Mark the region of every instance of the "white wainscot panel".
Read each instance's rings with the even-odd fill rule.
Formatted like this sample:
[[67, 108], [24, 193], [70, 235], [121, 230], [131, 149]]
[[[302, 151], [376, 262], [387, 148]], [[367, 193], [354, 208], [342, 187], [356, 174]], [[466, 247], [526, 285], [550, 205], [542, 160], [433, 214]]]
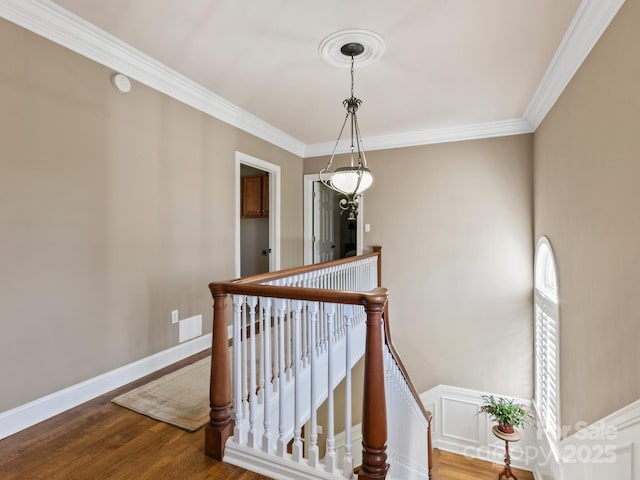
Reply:
[[560, 450], [562, 475], [554, 480], [640, 480], [640, 399], [601, 420], [592, 424], [561, 441]]
[[[585, 480], [603, 480], [607, 479], [624, 480], [633, 480], [633, 444], [629, 444], [615, 449], [608, 456], [603, 455], [596, 458], [591, 458], [591, 462], [585, 464], [586, 470]], [[592, 448], [591, 453], [595, 452], [599, 455], [599, 452]]]
[[472, 401], [446, 396], [442, 396], [442, 436], [449, 439], [461, 441], [469, 444], [480, 445], [482, 419], [478, 414], [479, 407], [478, 403]]
[[[439, 385], [420, 395], [425, 407], [434, 413], [432, 428], [434, 447], [466, 456], [490, 461], [499, 465], [503, 464], [504, 458], [504, 443], [496, 438], [490, 430], [493, 424], [486, 414], [478, 414], [479, 408], [484, 402], [483, 396], [487, 393], [478, 391], [443, 385]], [[529, 462], [536, 437], [536, 430], [533, 426], [522, 431], [522, 440], [516, 444], [509, 445], [512, 452], [512, 467], [531, 469]], [[515, 399], [518, 403], [522, 403], [530, 408], [530, 401]]]

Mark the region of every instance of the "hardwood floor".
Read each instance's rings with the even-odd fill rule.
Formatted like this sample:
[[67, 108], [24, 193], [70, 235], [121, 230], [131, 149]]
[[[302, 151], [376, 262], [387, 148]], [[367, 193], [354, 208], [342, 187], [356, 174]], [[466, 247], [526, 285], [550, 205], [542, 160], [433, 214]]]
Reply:
[[[433, 474], [434, 480], [497, 480], [499, 473], [504, 466], [484, 461], [466, 458], [462, 456], [448, 452], [434, 449], [434, 467]], [[521, 470], [513, 468], [513, 472], [518, 480], [533, 480], [533, 476], [531, 472]]]
[[27, 480], [50, 479], [81, 480], [206, 479], [259, 480], [268, 478], [209, 458], [204, 455], [204, 434], [202, 429], [191, 433], [149, 418], [111, 403], [111, 399], [127, 391], [206, 356], [211, 352], [204, 352], [84, 404], [35, 426], [0, 441], [0, 480]]
[[[204, 434], [202, 428], [192, 434], [110, 403], [111, 399], [129, 390], [207, 356], [210, 352], [203, 352], [48, 420], [0, 441], [0, 480], [104, 480], [186, 479], [195, 480], [268, 480], [268, 478], [209, 458], [204, 455]], [[434, 480], [497, 480], [498, 466], [435, 450]], [[513, 470], [519, 480], [533, 480], [531, 473]]]

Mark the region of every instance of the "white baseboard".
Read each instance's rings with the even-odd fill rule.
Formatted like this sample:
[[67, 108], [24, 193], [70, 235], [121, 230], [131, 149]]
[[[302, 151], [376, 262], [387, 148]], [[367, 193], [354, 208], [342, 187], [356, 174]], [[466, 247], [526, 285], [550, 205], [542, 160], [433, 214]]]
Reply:
[[212, 335], [207, 334], [111, 371], [56, 392], [10, 410], [0, 413], [0, 439], [7, 437], [83, 403], [181, 360], [211, 347]]

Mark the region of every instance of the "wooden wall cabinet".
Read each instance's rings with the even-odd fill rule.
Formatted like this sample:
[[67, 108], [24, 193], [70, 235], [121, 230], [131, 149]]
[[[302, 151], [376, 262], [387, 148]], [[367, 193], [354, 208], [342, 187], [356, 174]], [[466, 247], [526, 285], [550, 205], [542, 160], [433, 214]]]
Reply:
[[241, 218], [260, 218], [269, 216], [269, 175], [253, 176], [241, 177]]

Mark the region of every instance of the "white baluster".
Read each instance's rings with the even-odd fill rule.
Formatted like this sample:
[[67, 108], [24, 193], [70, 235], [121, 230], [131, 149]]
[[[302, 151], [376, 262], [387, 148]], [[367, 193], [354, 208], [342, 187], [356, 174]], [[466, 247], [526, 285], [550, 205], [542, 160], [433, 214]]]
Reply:
[[248, 402], [248, 356], [247, 345], [248, 347], [247, 330], [248, 325], [247, 316], [247, 308], [246, 301], [247, 297], [245, 297], [245, 301], [242, 306], [241, 337], [242, 353], [241, 357], [242, 361], [242, 403], [244, 411], [243, 414], [245, 418], [248, 418], [248, 411], [249, 407]]
[[359, 290], [363, 290], [365, 286], [368, 286], [369, 272], [369, 263], [365, 263], [362, 268], [358, 270], [357, 275], [358, 288]]
[[345, 451], [343, 463], [343, 473], [346, 478], [351, 478], [353, 474], [354, 462], [352, 451], [352, 376], [351, 341], [352, 327], [354, 312], [353, 305], [345, 305], [344, 311], [346, 327], [346, 353], [345, 357], [346, 363], [345, 392]]
[[319, 449], [317, 443], [318, 434], [317, 429], [317, 409], [319, 408], [318, 389], [317, 362], [318, 358], [317, 331], [318, 316], [319, 306], [318, 302], [310, 302], [308, 305], [308, 311], [310, 319], [310, 343], [311, 347], [310, 358], [311, 380], [311, 421], [310, 444], [308, 451], [308, 458], [310, 466], [314, 468], [318, 466], [319, 458]]
[[371, 275], [370, 279], [371, 285], [371, 289], [378, 287], [378, 266], [377, 261], [376, 263], [372, 263], [371, 268]]
[[286, 379], [290, 380], [292, 376], [292, 368], [293, 364], [292, 353], [292, 324], [291, 319], [289, 315], [285, 316], [286, 336], [285, 344], [286, 346], [285, 368], [286, 372]]
[[285, 436], [285, 432], [286, 400], [284, 395], [286, 378], [285, 373], [285, 325], [286, 307], [287, 301], [284, 299], [275, 299], [278, 339], [278, 349], [279, 385], [279, 434], [276, 447], [277, 454], [282, 457], [286, 454], [287, 442]]
[[[279, 377], [278, 358], [279, 346], [278, 325], [277, 316], [274, 312], [273, 318], [274, 318], [273, 324], [272, 347], [272, 376], [273, 382], [274, 392], [278, 391], [279, 385], [278, 381]], [[273, 299], [274, 308], [277, 301], [277, 299]]]
[[[324, 310], [321, 319], [322, 334], [323, 348], [324, 351], [327, 351], [328, 347], [328, 317], [326, 312], [327, 304], [322, 303]], [[332, 268], [329, 269], [330, 274], [326, 278], [326, 289], [330, 289], [333, 283], [332, 274]]]
[[[368, 263], [366, 267], [366, 269], [362, 276], [363, 287], [369, 287], [370, 285], [372, 274], [372, 263]], [[371, 288], [367, 288], [368, 291]]]
[[[326, 350], [325, 349], [326, 344], [325, 329], [325, 304], [321, 302], [319, 312], [319, 321], [317, 327], [317, 338], [318, 344], [322, 351]], [[320, 284], [319, 288], [323, 289], [327, 289], [327, 280], [326, 276], [322, 276], [320, 280]]]
[[350, 287], [354, 290], [360, 290], [360, 287], [358, 281], [359, 272], [360, 272], [364, 265], [364, 263], [363, 262], [359, 262], [358, 266], [353, 268], [350, 273], [350, 280], [352, 287]]
[[258, 448], [258, 437], [256, 429], [257, 394], [256, 369], [256, 315], [257, 297], [253, 296], [247, 298], [247, 307], [249, 310], [249, 333], [250, 337], [249, 342], [249, 420], [248, 445], [252, 448]]
[[244, 443], [246, 440], [246, 424], [243, 414], [243, 399], [242, 392], [243, 388], [242, 355], [242, 338], [241, 334], [242, 314], [244, 299], [244, 295], [233, 295], [233, 309], [234, 313], [233, 326], [233, 362], [234, 402], [235, 418], [234, 437], [238, 443]]
[[335, 447], [334, 424], [334, 378], [333, 374], [334, 334], [333, 330], [336, 305], [328, 302], [325, 306], [325, 313], [327, 317], [328, 337], [328, 351], [327, 360], [328, 370], [327, 375], [328, 381], [327, 414], [327, 434], [326, 445], [325, 466], [326, 472], [333, 473], [336, 469], [336, 456]]
[[331, 267], [329, 270], [328, 281], [327, 289], [334, 289], [335, 283], [335, 267]]
[[258, 403], [264, 402], [264, 372], [263, 364], [264, 356], [264, 343], [263, 345], [265, 323], [264, 320], [264, 312], [262, 306], [261, 299], [258, 299], [257, 311], [258, 315], [258, 327], [259, 332], [256, 338], [256, 350], [257, 348], [256, 358], [260, 360], [260, 367], [258, 372], [257, 370], [257, 397]]
[[[373, 267], [372, 263], [368, 263], [366, 271], [366, 274], [363, 279], [364, 282], [366, 282], [366, 286], [369, 287], [371, 286], [371, 279], [373, 275]], [[369, 291], [372, 288], [368, 288]]]
[[264, 399], [264, 431], [262, 441], [262, 450], [269, 453], [272, 449], [271, 432], [271, 395], [273, 391], [272, 379], [271, 362], [271, 298], [261, 298], [261, 305], [263, 310], [264, 328], [262, 332], [263, 336], [263, 356], [261, 364], [264, 378], [264, 387], [263, 391]]
[[359, 290], [359, 286], [357, 280], [357, 276], [360, 269], [360, 267], [356, 268], [351, 269], [349, 277], [350, 285], [350, 289], [355, 291]]
[[303, 385], [301, 380], [302, 368], [302, 347], [301, 342], [302, 338], [301, 329], [301, 312], [303, 305], [303, 301], [292, 301], [292, 306], [294, 317], [294, 373], [295, 383], [294, 434], [294, 440], [292, 454], [293, 460], [300, 462], [303, 458], [303, 444], [301, 439], [303, 406], [302, 405], [302, 389]]
[[[334, 331], [334, 341], [336, 342], [340, 339], [342, 335], [343, 325], [343, 305], [340, 304], [336, 306], [337, 310], [337, 314], [335, 318]], [[343, 277], [343, 268], [338, 268], [336, 274], [336, 290], [344, 290]]]
[[[304, 309], [303, 314], [301, 325], [302, 356], [302, 366], [305, 367], [308, 365], [309, 353], [309, 344], [308, 321], [308, 315]], [[303, 279], [302, 286], [308, 289], [308, 274], [304, 274]]]

